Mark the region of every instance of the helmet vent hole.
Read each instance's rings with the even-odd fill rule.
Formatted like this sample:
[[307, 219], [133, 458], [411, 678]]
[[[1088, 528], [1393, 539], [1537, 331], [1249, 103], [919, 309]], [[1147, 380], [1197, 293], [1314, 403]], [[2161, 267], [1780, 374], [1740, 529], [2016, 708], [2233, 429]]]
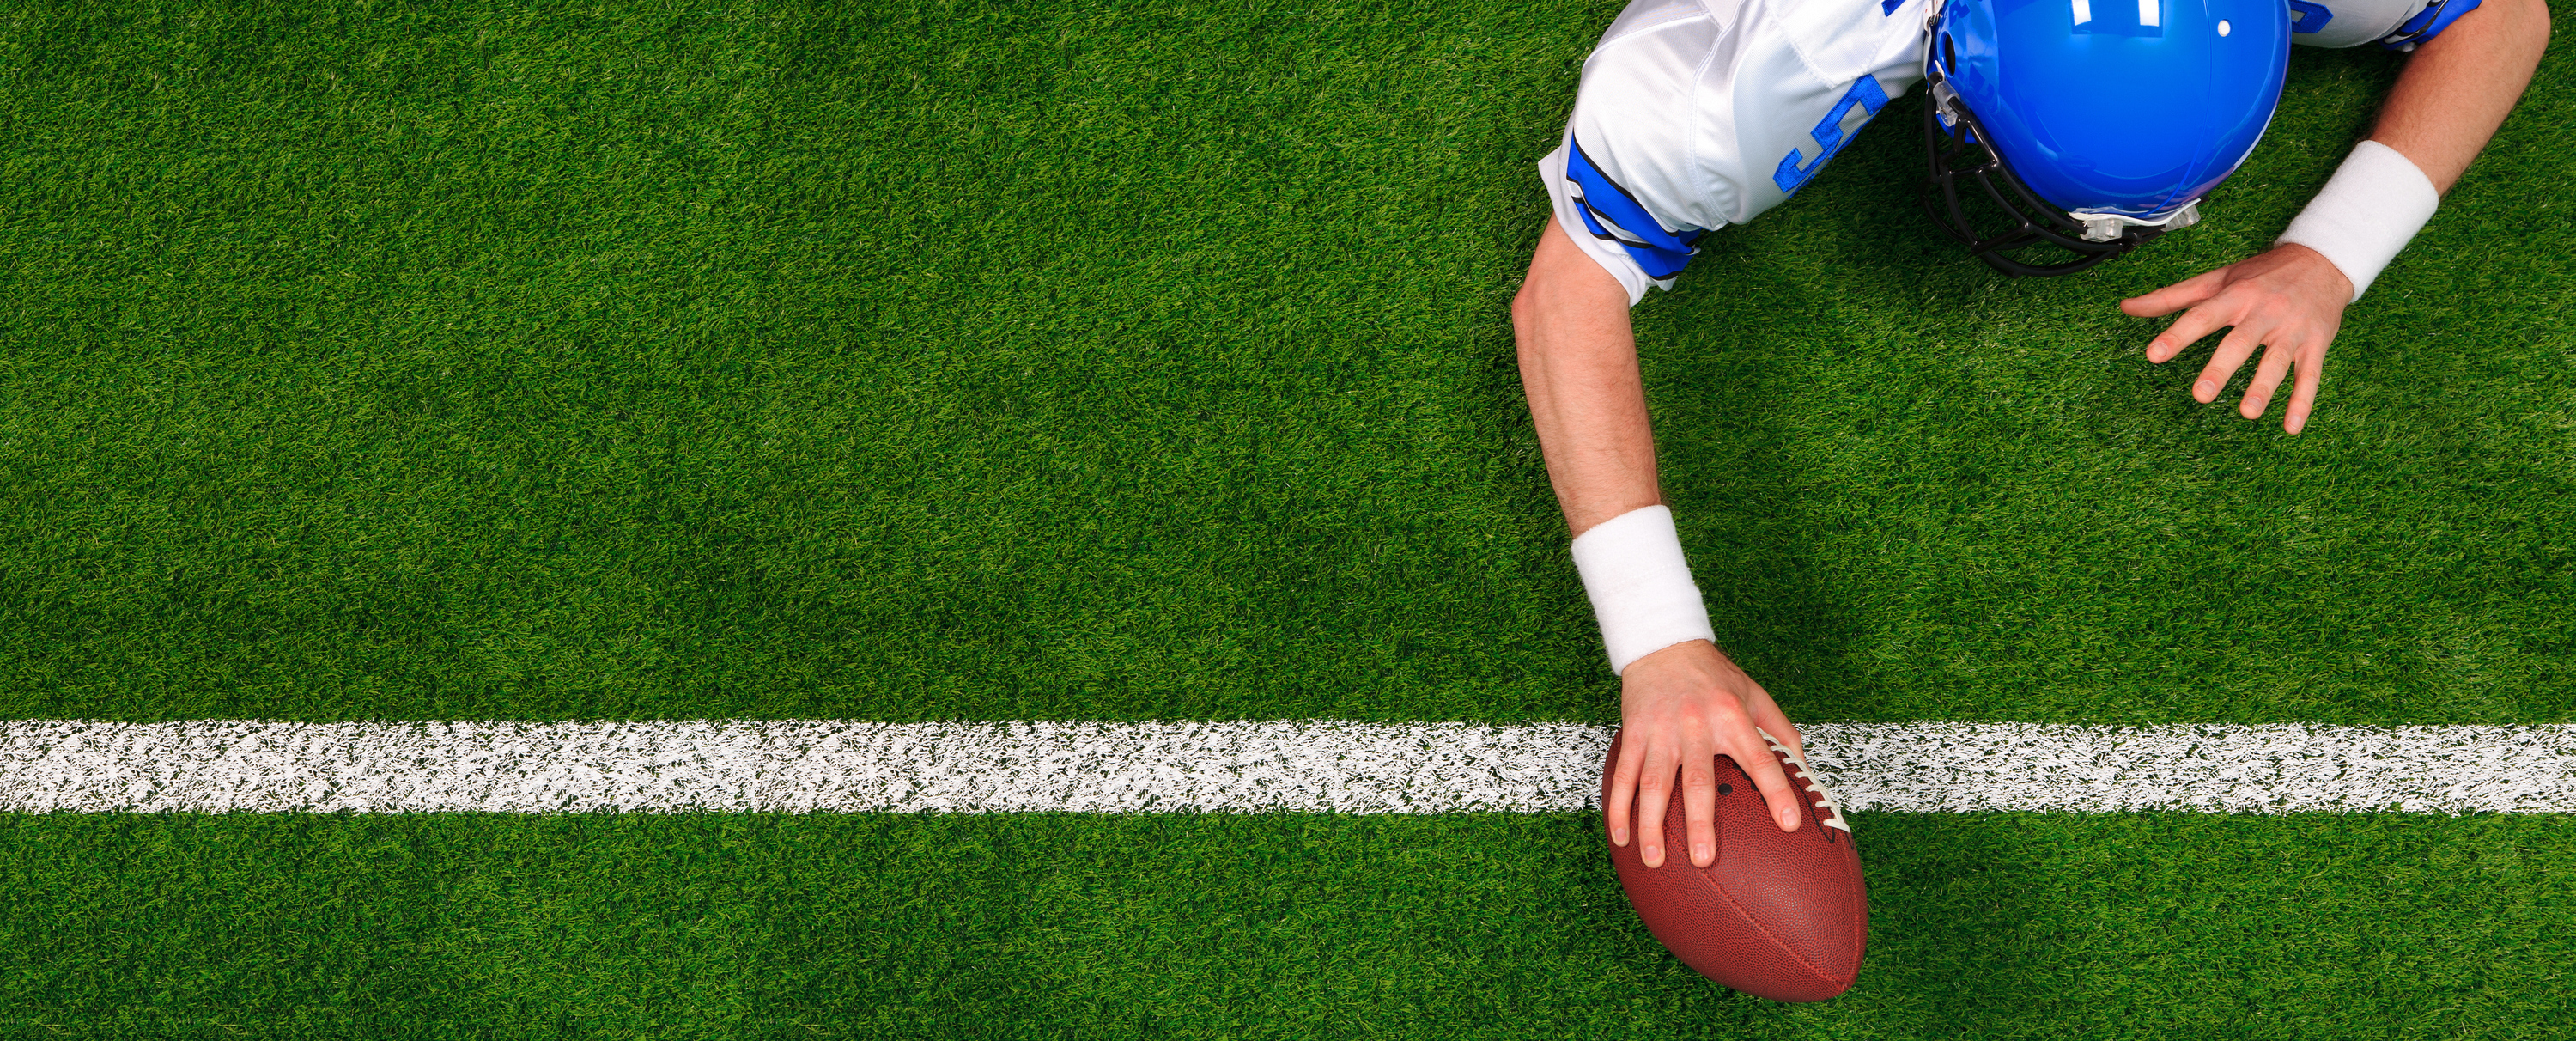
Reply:
[[1956, 75], [1956, 64], [1955, 49], [1951, 38], [1946, 32], [1942, 38], [1941, 43], [1943, 62], [1943, 70], [1946, 75]]

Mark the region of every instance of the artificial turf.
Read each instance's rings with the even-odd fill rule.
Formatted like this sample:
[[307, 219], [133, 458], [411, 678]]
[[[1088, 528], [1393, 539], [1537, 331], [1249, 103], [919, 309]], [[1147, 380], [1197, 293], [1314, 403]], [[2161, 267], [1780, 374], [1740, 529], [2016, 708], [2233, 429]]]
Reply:
[[[1535, 176], [1614, 3], [23, 5], [0, 18], [0, 718], [1616, 719], [1616, 704], [1519, 392], [1506, 306], [1547, 210]], [[0, 1029], [244, 1030], [432, 1036], [674, 1036], [722, 1022], [982, 1033], [1566, 1033], [1607, 1007], [1640, 1033], [1782, 1023], [1809, 1036], [2541, 1035], [2568, 1002], [2539, 949], [2571, 925], [2564, 818], [1865, 818], [1882, 910], [1865, 989], [1816, 1010], [1748, 1006], [1655, 959], [1577, 819], [8, 819], [15, 935], [0, 958]], [[1799, 719], [2443, 723], [2576, 721], [2576, 336], [2568, 318], [2576, 83], [2559, 42], [2515, 118], [2344, 325], [2306, 434], [2187, 394], [2208, 343], [2159, 368], [2139, 353], [2154, 327], [2112, 304], [2261, 248], [2334, 168], [2402, 59], [2297, 49], [2279, 119], [2200, 225], [2076, 279], [2006, 280], [1965, 257], [1917, 211], [1920, 94], [1899, 100], [1791, 204], [1722, 234], [1635, 315], [1669, 491], [1723, 643]], [[1028, 886], [1087, 884], [1116, 901], [1040, 915]], [[1283, 938], [1314, 888], [1368, 895]], [[1014, 872], [959, 861], [981, 847], [1021, 849]], [[2500, 849], [2530, 858], [2511, 884], [2480, 873]]]
[[1871, 891], [1871, 951], [1858, 985], [1830, 1003], [1785, 1006], [1712, 986], [1663, 952], [1628, 913], [1593, 820], [1576, 815], [1324, 816], [413, 815], [404, 817], [140, 815], [59, 821], [20, 815], [0, 825], [0, 872], [13, 906], [1, 922], [0, 1028], [20, 1036], [159, 1037], [722, 1037], [2125, 1038], [2562, 1037], [2576, 1003], [2563, 936], [2576, 911], [2576, 850], [2562, 818], [1858, 813]]
[[[0, 25], [0, 561], [0, 712], [91, 717], [1611, 718], [1614, 702], [1520, 397], [1505, 306], [1546, 210], [1531, 166], [1560, 128], [1581, 58], [1615, 5], [556, 6], [24, 7]], [[2111, 304], [2241, 255], [2274, 235], [2365, 123], [2395, 55], [2297, 50], [2281, 118], [2199, 227], [2078, 279], [2005, 280], [1963, 256], [1916, 211], [1919, 99], [1900, 101], [1794, 203], [1713, 239], [1675, 292], [1637, 311], [1668, 487], [1726, 645], [1801, 718], [2469, 722], [2563, 719], [2576, 599], [2576, 377], [2571, 370], [2567, 75], [2555, 62], [2428, 231], [2348, 317], [2310, 433], [2294, 438], [2186, 396], [2196, 363], [2144, 363], [2148, 323]]]

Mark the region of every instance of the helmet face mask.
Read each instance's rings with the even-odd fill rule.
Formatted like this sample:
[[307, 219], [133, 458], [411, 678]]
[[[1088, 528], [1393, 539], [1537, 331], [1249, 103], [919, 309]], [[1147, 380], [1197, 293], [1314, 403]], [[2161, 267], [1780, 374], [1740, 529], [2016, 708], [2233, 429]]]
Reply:
[[1923, 123], [1930, 178], [1924, 206], [1935, 223], [1984, 262], [2009, 275], [2071, 275], [2199, 220], [2201, 199], [2245, 161], [2271, 120], [2287, 70], [2288, 7], [2273, 0], [2117, 0], [1932, 0], [1922, 67], [1929, 95]]
[[[2125, 223], [2106, 239], [2087, 238], [2088, 227], [2071, 214], [2037, 197], [1992, 148], [1974, 114], [1938, 74], [1937, 66], [1930, 66], [1930, 99], [1925, 107], [1924, 128], [1932, 181], [1924, 201], [1926, 211], [1943, 230], [1968, 247], [1974, 256], [2010, 276], [2050, 276], [2076, 273], [2127, 251], [2168, 231], [2166, 224]], [[2012, 223], [1994, 236], [1984, 234], [1962, 201], [1962, 181], [1967, 181]], [[2014, 259], [2007, 253], [2035, 246], [2056, 246], [2077, 255], [2056, 263], [2033, 264]]]

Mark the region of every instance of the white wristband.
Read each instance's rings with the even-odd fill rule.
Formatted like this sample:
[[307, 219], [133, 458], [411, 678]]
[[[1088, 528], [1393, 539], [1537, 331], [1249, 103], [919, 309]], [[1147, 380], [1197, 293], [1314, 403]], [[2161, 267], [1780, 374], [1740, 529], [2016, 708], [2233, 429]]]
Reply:
[[2358, 301], [2365, 289], [2430, 218], [2440, 199], [2429, 178], [2400, 152], [2376, 141], [2365, 140], [2353, 150], [2320, 192], [2291, 223], [2276, 243], [2295, 243], [2314, 249], [2334, 264], [2353, 284], [2352, 301]]
[[1634, 660], [1673, 645], [1695, 639], [1715, 641], [1703, 599], [1691, 579], [1669, 507], [1658, 505], [1635, 510], [1595, 526], [1573, 541], [1572, 553], [1602, 631], [1611, 667], [1619, 674]]

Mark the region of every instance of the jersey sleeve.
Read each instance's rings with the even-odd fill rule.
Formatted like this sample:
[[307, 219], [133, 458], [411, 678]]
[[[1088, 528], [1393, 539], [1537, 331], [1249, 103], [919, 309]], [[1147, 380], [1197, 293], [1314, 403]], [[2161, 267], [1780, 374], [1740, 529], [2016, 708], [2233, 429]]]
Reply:
[[1638, 0], [1628, 5], [1586, 60], [1576, 102], [1558, 149], [1539, 163], [1560, 227], [1628, 290], [1632, 307], [1650, 285], [1669, 290], [1706, 230], [1724, 223], [1706, 218], [1707, 178], [1694, 166], [1690, 132], [1699, 118], [1699, 79], [1710, 62], [1718, 31], [1701, 0]]
[[2457, 18], [2478, 7], [2483, 0], [2287, 0], [2291, 9], [2293, 43], [2338, 49], [2374, 43], [2388, 50], [2410, 50], [2448, 28]]
[[1557, 221], [1577, 246], [1609, 272], [1627, 291], [1631, 307], [1641, 301], [1648, 286], [1671, 290], [1672, 282], [1687, 263], [1705, 230], [1668, 231], [1616, 177], [1600, 168], [1569, 129], [1559, 147], [1538, 163]]
[[1792, 196], [1838, 153], [1856, 131], [1920, 76], [1923, 0], [1635, 0], [1585, 61], [1582, 83], [1560, 147], [1539, 164], [1561, 228], [1640, 300], [1649, 285], [1668, 289], [1709, 232], [1748, 221]]

